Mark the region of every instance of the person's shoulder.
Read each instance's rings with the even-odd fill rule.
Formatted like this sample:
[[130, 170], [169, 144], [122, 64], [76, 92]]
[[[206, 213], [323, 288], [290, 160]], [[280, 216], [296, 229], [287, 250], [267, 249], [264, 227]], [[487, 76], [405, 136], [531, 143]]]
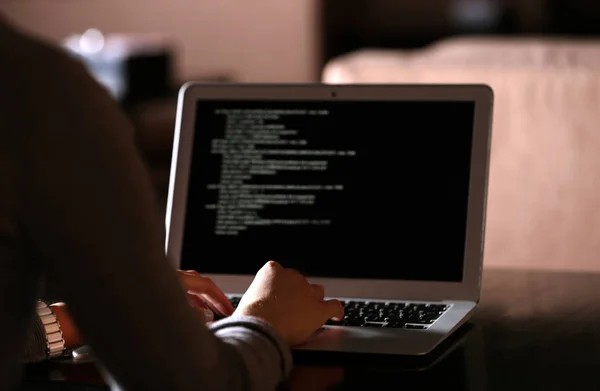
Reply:
[[59, 123], [83, 121], [83, 114], [74, 117], [73, 113], [83, 113], [98, 100], [101, 92], [97, 82], [92, 78], [84, 64], [77, 60], [64, 49], [57, 45], [12, 27], [8, 27], [0, 25], [0, 52], [2, 56], [0, 63], [0, 121], [6, 130], [0, 129], [5, 137], [21, 137], [27, 140], [32, 132], [56, 132], [58, 128], [64, 133], [76, 132], [75, 127], [59, 127]]
[[3, 58], [0, 62], [0, 85], [4, 85], [2, 91], [22, 96], [43, 94], [44, 90], [50, 88], [58, 86], [65, 88], [73, 81], [86, 77], [87, 73], [83, 64], [76, 60], [61, 48], [34, 35], [23, 32], [13, 26], [0, 24], [0, 52]]

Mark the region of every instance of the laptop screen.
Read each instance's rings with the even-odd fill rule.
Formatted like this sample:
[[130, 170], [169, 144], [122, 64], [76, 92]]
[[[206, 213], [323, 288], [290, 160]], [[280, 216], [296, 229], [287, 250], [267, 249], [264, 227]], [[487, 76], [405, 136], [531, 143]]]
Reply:
[[297, 269], [308, 276], [319, 277], [458, 282], [462, 280], [468, 202], [471, 150], [475, 103], [462, 101], [258, 101], [198, 101], [180, 268], [215, 274], [254, 274], [269, 260], [276, 260], [286, 267]]

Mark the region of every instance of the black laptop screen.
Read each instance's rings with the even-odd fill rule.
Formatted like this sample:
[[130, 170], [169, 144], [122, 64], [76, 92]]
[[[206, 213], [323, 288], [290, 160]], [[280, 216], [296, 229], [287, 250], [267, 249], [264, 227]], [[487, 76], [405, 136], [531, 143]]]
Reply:
[[286, 267], [295, 268], [309, 276], [320, 277], [451, 281], [462, 281], [472, 138], [475, 103], [407, 101], [383, 102], [331, 101], [199, 101], [197, 111], [182, 249], [182, 268], [221, 274], [255, 274], [267, 260], [277, 260]]

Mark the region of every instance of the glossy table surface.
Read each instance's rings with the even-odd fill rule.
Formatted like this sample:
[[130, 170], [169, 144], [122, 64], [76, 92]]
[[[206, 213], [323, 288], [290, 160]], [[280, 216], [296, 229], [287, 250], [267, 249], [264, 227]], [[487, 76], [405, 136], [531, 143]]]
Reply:
[[[471, 322], [455, 334], [441, 347], [425, 358], [386, 357], [359, 355], [338, 355], [313, 353], [296, 356], [296, 364], [289, 382], [283, 388], [292, 390], [393, 389], [438, 390], [442, 387], [453, 390], [600, 390], [600, 274], [505, 270], [486, 270], [484, 274], [482, 300]], [[106, 389], [91, 365], [43, 364], [28, 367], [23, 389], [68, 390]]]

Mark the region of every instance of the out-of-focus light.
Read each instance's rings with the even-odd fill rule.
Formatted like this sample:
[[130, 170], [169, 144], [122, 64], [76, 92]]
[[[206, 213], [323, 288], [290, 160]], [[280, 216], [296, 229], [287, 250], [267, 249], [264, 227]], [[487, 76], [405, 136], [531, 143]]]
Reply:
[[85, 31], [79, 38], [79, 43], [78, 41], [80, 51], [85, 54], [92, 54], [100, 52], [104, 48], [105, 42], [105, 38], [101, 31], [92, 28]]
[[497, 1], [491, 0], [455, 0], [452, 4], [450, 12], [452, 19], [462, 25], [476, 27], [484, 27], [497, 21], [501, 13], [500, 7]]

